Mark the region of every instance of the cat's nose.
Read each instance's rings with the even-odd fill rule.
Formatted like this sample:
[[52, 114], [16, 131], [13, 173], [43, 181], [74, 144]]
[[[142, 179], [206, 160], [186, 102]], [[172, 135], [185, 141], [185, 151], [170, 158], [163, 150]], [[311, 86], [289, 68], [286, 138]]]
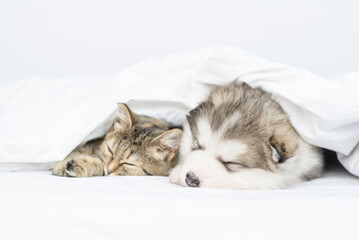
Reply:
[[192, 172], [188, 172], [186, 175], [186, 181], [185, 179], [186, 184], [190, 187], [199, 187], [200, 183], [200, 181], [198, 177]]

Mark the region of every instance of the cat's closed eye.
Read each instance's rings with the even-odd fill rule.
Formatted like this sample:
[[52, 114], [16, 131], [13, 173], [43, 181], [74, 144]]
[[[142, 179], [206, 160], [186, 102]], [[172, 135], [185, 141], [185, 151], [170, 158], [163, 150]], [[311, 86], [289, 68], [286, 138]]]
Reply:
[[109, 146], [110, 145], [106, 145], [107, 147], [108, 152], [113, 158], [113, 152]]

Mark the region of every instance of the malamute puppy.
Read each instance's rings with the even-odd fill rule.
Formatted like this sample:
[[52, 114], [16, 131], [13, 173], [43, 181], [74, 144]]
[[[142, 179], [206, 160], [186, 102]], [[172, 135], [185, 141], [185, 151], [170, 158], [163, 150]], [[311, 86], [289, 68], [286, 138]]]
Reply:
[[184, 125], [184, 130], [180, 152], [179, 164], [170, 173], [171, 182], [179, 185], [193, 187], [212, 187], [232, 189], [280, 189], [304, 181], [319, 177], [323, 169], [323, 157], [320, 149], [305, 142], [299, 135], [291, 124], [288, 117], [279, 104], [274, 100], [270, 94], [258, 88], [252, 88], [244, 83], [231, 83], [231, 84], [214, 89], [206, 100], [190, 112]]

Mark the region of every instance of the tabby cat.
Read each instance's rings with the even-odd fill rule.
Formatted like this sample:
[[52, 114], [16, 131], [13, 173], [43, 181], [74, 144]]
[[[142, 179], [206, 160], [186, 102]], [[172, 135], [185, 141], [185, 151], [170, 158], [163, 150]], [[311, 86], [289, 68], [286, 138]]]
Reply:
[[167, 123], [162, 120], [135, 114], [124, 104], [118, 104], [118, 110], [119, 114], [112, 126], [103, 138], [90, 141], [84, 145], [77, 148], [72, 152], [62, 161], [57, 164], [52, 171], [53, 175], [72, 177], [84, 177], [114, 175], [152, 175], [167, 176], [169, 172], [177, 163], [177, 154], [182, 135], [181, 129], [170, 129]]

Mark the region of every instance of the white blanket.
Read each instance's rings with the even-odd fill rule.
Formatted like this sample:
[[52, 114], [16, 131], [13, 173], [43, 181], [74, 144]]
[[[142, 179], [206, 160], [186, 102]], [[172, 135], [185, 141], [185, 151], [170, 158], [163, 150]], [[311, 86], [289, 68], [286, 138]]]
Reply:
[[14, 163], [49, 163], [63, 159], [73, 149], [80, 143], [103, 134], [114, 119], [117, 101], [127, 103], [136, 112], [166, 119], [176, 126], [183, 122], [186, 112], [203, 100], [214, 86], [227, 83], [237, 78], [253, 86], [260, 86], [274, 94], [287, 112], [295, 128], [308, 142], [337, 152], [342, 163], [350, 172], [359, 176], [359, 144], [359, 74], [352, 74], [350, 78], [343, 78], [339, 80], [330, 80], [319, 77], [303, 70], [278, 63], [271, 62], [249, 53], [230, 47], [221, 47], [217, 48], [209, 48], [162, 58], [154, 58], [124, 70], [118, 76], [112, 77], [50, 79], [35, 77], [16, 82], [0, 83], [0, 162], [5, 163], [0, 169], [5, 170], [16, 170]]

